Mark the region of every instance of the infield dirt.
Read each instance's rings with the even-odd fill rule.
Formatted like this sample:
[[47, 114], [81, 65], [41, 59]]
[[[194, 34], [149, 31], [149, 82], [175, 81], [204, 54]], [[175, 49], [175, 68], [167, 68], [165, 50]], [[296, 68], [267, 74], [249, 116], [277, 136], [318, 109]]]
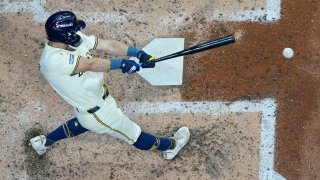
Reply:
[[[193, 5], [193, 1], [143, 2], [113, 1], [48, 1], [43, 7], [50, 12], [70, 7], [72, 11], [82, 12], [78, 17], [87, 18], [85, 12], [116, 12], [125, 15], [130, 14], [132, 18], [128, 18], [124, 23], [105, 22], [91, 23], [84, 32], [88, 34], [96, 34], [101, 38], [116, 39], [141, 48], [153, 39], [160, 37], [185, 37], [186, 47], [211, 39], [234, 33], [239, 35], [238, 43], [208, 52], [185, 57], [184, 76], [184, 84], [180, 87], [152, 87], [137, 75], [128, 76], [116, 71], [105, 76], [112, 95], [118, 101], [120, 107], [124, 107], [126, 103], [140, 101], [162, 102], [173, 101], [216, 101], [257, 100], [269, 97], [275, 98], [278, 104], [276, 134], [276, 171], [288, 179], [320, 179], [320, 145], [319, 124], [320, 114], [319, 98], [320, 92], [320, 19], [319, 1], [313, 0], [282, 0], [281, 20], [272, 23], [258, 22], [241, 22], [207, 21], [207, 12], [214, 11], [212, 1], [202, 1], [202, 4]], [[129, 114], [132, 118], [148, 131], [165, 136], [170, 135], [182, 125], [187, 125], [191, 130], [191, 139], [189, 144], [174, 161], [165, 161], [157, 152], [142, 152], [114, 139], [92, 133], [87, 133], [78, 137], [62, 141], [54, 145], [45, 156], [38, 157], [27, 144], [30, 137], [40, 133], [47, 133], [73, 117], [73, 109], [60, 99], [41, 75], [38, 69], [38, 62], [45, 40], [44, 24], [35, 22], [32, 13], [22, 11], [17, 13], [0, 13], [0, 81], [1, 85], [0, 96], [0, 127], [1, 137], [0, 170], [4, 179], [127, 179], [185, 179], [189, 177], [201, 179], [257, 179], [259, 158], [259, 113], [227, 114], [214, 117], [197, 114], [184, 115], [174, 114], [164, 114], [157, 116], [145, 114]], [[262, 8], [263, 3], [254, 1], [238, 2], [230, 5], [231, 1], [219, 2], [222, 10], [229, 6], [231, 11], [247, 8]], [[294, 49], [295, 57], [289, 61], [283, 58], [282, 51], [286, 46]], [[142, 21], [138, 15], [154, 12]], [[95, 53], [95, 56], [111, 57], [103, 53]], [[176, 16], [163, 17], [166, 12]], [[123, 16], [113, 18], [115, 22]]]

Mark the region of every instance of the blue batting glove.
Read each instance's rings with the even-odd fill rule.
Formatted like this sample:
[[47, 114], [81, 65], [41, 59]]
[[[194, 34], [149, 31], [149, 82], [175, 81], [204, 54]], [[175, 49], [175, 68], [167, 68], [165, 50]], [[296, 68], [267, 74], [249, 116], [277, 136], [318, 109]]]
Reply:
[[132, 74], [140, 70], [140, 68], [139, 64], [138, 64], [134, 61], [133, 60], [129, 60], [123, 59], [121, 62], [120, 70], [121, 68], [122, 70], [122, 72], [125, 73]]
[[139, 59], [139, 63], [140, 63], [142, 68], [154, 68], [155, 66], [155, 61], [153, 61], [154, 57], [153, 59], [152, 56], [146, 53], [142, 50], [140, 50], [137, 54], [137, 58]]
[[140, 70], [140, 65], [136, 63], [136, 62], [132, 60], [122, 59], [111, 59], [110, 62], [110, 70], [121, 69], [122, 69], [122, 72], [125, 73], [132, 74]]

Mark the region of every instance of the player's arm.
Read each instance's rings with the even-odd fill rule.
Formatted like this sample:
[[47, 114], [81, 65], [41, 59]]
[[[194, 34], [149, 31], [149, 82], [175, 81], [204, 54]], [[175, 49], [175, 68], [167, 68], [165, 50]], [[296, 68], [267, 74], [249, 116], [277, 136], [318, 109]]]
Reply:
[[134, 73], [140, 70], [140, 66], [136, 62], [132, 60], [122, 59], [110, 59], [110, 60], [99, 58], [93, 58], [89, 59], [81, 57], [78, 60], [75, 68], [71, 75], [77, 74], [78, 73], [87, 71], [98, 72], [108, 72], [111, 70], [121, 69], [123, 73], [133, 74]]
[[152, 58], [152, 56], [146, 53], [142, 50], [115, 40], [109, 40], [101, 39], [99, 38], [97, 42], [98, 42], [96, 48], [97, 50], [101, 50], [109, 54], [113, 55], [126, 56], [135, 57], [139, 59], [139, 63], [141, 63], [141, 67], [144, 68], [154, 68], [155, 66], [155, 62], [149, 60], [153, 59]]
[[83, 57], [80, 57], [78, 60], [76, 68], [75, 66], [74, 74], [76, 74], [82, 72], [88, 71], [99, 72], [109, 72], [110, 68], [110, 61], [106, 59], [100, 58], [92, 58], [88, 59]]
[[99, 38], [98, 43], [96, 48], [97, 50], [101, 50], [111, 55], [114, 55], [127, 56], [128, 49], [129, 47], [128, 45], [123, 43], [119, 41], [113, 40], [107, 40]]

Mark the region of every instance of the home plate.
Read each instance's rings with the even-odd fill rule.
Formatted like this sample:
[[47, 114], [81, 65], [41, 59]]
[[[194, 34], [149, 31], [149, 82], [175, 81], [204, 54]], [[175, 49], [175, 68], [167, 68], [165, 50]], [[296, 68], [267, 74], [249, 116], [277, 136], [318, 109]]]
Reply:
[[[183, 77], [183, 56], [178, 57], [159, 62], [157, 62], [155, 68], [143, 68], [137, 73], [140, 75], [153, 86], [163, 86], [182, 85]], [[156, 38], [144, 47], [143, 50], [147, 53], [157, 58], [161, 57], [180, 51], [184, 49], [184, 38]], [[137, 62], [140, 61], [136, 58], [130, 58]]]

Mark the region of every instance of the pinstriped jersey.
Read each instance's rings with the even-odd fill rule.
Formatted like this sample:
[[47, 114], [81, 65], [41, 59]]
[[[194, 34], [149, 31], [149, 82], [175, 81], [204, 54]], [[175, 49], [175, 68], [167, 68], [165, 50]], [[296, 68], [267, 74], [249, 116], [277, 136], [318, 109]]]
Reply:
[[98, 43], [98, 39], [95, 35], [88, 36], [80, 32], [76, 32], [82, 39], [82, 44], [78, 47], [72, 47], [75, 51], [71, 51], [59, 48], [56, 48], [46, 44], [42, 53], [39, 64], [40, 64], [40, 70], [43, 75], [56, 92], [68, 103], [72, 106], [81, 109], [86, 110], [96, 106], [97, 102], [100, 100], [104, 93], [103, 85], [104, 83], [104, 73], [100, 72], [91, 72], [89, 71], [75, 74], [76, 69], [79, 64], [80, 57], [92, 58], [90, 54], [90, 50], [95, 49]]

